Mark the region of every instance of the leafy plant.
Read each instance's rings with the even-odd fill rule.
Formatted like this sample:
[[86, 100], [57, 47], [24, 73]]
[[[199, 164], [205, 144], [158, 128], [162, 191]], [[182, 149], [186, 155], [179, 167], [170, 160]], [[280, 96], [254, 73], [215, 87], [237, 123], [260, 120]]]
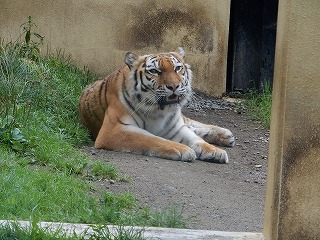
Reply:
[[26, 139], [19, 128], [16, 126], [18, 126], [12, 116], [9, 115], [4, 118], [0, 118], [0, 142], [7, 145], [8, 146], [12, 149], [18, 152], [21, 152], [26, 149], [26, 147], [34, 145], [34, 139]]
[[[22, 56], [32, 60], [38, 60], [40, 56], [40, 50], [39, 46], [44, 44], [44, 36], [42, 36], [38, 33], [33, 30], [36, 26], [36, 24], [32, 21], [32, 17], [28, 15], [28, 20], [20, 26], [22, 29], [22, 35], [24, 35], [24, 42], [20, 42], [20, 53]], [[32, 40], [32, 37], [35, 37], [36, 40]]]

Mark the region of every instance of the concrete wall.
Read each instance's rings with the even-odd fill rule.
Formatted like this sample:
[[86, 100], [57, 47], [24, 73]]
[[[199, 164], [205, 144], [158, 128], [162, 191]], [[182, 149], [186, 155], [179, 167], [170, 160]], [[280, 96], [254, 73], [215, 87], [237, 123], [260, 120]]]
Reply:
[[211, 95], [219, 96], [225, 91], [227, 50], [230, 0], [182, 0], [178, 1], [166, 0], [59, 0], [52, 1], [36, 0], [13, 1], [8, 0], [1, 0], [0, 15], [0, 37], [17, 39], [19, 31], [19, 26], [31, 15], [38, 27], [37, 31], [45, 36], [45, 42], [50, 45], [51, 49], [64, 49], [67, 54], [71, 54], [79, 65], [86, 65], [99, 74], [104, 75], [122, 65], [125, 53], [129, 51], [133, 51], [141, 54], [174, 50], [179, 46], [184, 47], [187, 53], [187, 60], [192, 66], [194, 73], [194, 86], [199, 89]]
[[279, 6], [276, 51], [272, 116], [269, 155], [267, 190], [264, 233], [267, 239], [288, 239], [292, 240], [299, 239], [320, 239], [320, 97], [320, 30], [319, 26], [320, 20], [320, 0], [303, 1], [299, 0], [279, 0]]

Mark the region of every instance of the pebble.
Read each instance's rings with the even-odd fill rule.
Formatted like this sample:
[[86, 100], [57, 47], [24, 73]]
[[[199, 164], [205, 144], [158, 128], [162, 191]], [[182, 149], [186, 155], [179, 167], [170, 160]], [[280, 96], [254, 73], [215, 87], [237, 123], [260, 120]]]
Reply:
[[94, 148], [93, 147], [90, 151], [91, 155], [96, 155], [98, 150]]
[[256, 168], [261, 168], [263, 166], [259, 164], [260, 165], [255, 165]]

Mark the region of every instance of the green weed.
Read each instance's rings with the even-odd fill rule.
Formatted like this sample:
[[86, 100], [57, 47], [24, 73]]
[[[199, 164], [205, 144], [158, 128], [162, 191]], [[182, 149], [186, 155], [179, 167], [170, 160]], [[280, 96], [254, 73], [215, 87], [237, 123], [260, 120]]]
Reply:
[[150, 226], [160, 227], [175, 228], [186, 228], [186, 222], [187, 222], [191, 220], [195, 217], [185, 218], [183, 215], [184, 210], [184, 206], [177, 205], [173, 205], [161, 210], [150, 212], [149, 208], [145, 208], [146, 214], [145, 220], [146, 219], [145, 225]]
[[40, 59], [40, 50], [39, 46], [43, 45], [44, 41], [44, 37], [42, 36], [38, 33], [33, 30], [33, 29], [37, 27], [35, 23], [32, 21], [32, 17], [28, 15], [28, 19], [27, 22], [23, 23], [20, 27], [22, 30], [20, 37], [24, 35], [24, 41], [20, 41], [20, 39], [16, 42], [16, 46], [18, 47], [20, 51], [20, 55], [29, 59], [36, 60]]
[[245, 94], [245, 100], [246, 98], [245, 104], [248, 109], [249, 109], [248, 113], [253, 119], [261, 121], [263, 125], [267, 128], [270, 128], [271, 107], [272, 103], [272, 87], [270, 86], [270, 82], [267, 82], [266, 84], [262, 86], [262, 90], [259, 92], [256, 90], [252, 90]]

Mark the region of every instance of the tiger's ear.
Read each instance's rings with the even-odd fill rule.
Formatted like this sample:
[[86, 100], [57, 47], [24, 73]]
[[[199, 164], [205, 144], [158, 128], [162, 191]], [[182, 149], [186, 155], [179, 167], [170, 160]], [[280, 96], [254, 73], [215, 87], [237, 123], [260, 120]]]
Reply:
[[127, 64], [130, 69], [131, 69], [134, 63], [138, 58], [138, 55], [134, 53], [130, 52], [128, 52], [125, 56], [125, 63]]
[[183, 59], [185, 55], [185, 52], [183, 48], [182, 47], [179, 47], [174, 51], [177, 52]]

